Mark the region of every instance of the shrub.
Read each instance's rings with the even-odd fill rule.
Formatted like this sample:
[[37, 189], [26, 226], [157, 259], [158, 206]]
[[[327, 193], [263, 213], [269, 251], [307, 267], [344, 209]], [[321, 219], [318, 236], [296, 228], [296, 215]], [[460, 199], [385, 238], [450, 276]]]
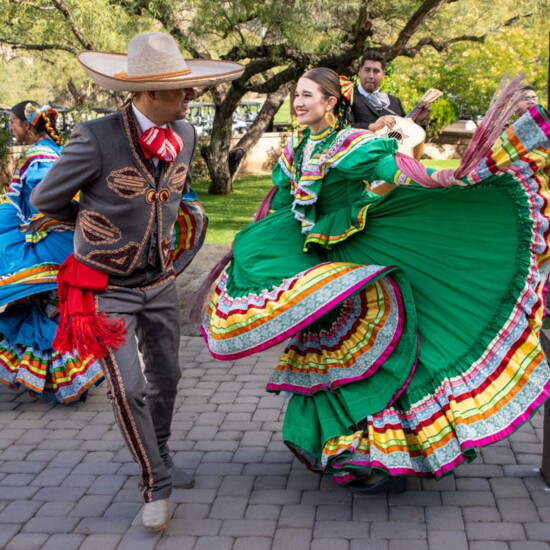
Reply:
[[429, 137], [437, 137], [445, 127], [459, 119], [459, 110], [455, 103], [448, 97], [443, 97], [432, 104], [432, 109], [429, 121], [428, 132]]

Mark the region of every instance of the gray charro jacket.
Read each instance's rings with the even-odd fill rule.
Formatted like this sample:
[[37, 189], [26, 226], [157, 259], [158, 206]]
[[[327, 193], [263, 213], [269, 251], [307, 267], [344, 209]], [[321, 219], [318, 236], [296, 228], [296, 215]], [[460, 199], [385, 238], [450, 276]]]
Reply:
[[[161, 271], [169, 270], [172, 260], [170, 241], [181, 197], [189, 189], [190, 177], [189, 167], [196, 144], [196, 135], [193, 127], [185, 121], [172, 122], [169, 126], [183, 138], [185, 145], [173, 163], [162, 163], [166, 168], [155, 183], [155, 168], [151, 159], [147, 160], [137, 142], [140, 131], [130, 104], [126, 109], [114, 115], [76, 125], [69, 142], [46, 176], [32, 192], [31, 203], [37, 210], [56, 220], [75, 223], [75, 255], [81, 262], [118, 277], [124, 277], [146, 264], [149, 252], [148, 247], [153, 246], [159, 254]], [[80, 197], [78, 203], [73, 199], [79, 191]]]

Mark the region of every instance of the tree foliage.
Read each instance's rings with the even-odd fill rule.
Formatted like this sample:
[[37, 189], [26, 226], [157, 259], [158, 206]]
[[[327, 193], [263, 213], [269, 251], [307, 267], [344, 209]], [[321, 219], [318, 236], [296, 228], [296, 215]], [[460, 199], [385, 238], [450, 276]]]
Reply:
[[[487, 45], [501, 44], [504, 33], [534, 17], [531, 13], [542, 0], [528, 0], [516, 5], [510, 0], [503, 0], [506, 9], [495, 9], [493, 0], [352, 0], [344, 2], [329, 0], [240, 0], [213, 2], [209, 0], [39, 0], [0, 0], [0, 42], [6, 49], [2, 69], [10, 65], [36, 83], [35, 70], [45, 75], [47, 97], [83, 103], [108, 97], [111, 101], [119, 99], [90, 85], [74, 61], [74, 53], [81, 48], [123, 52], [131, 35], [147, 30], [162, 30], [173, 35], [188, 54], [194, 57], [217, 57], [241, 62], [246, 66], [243, 76], [230, 84], [220, 85], [209, 90], [216, 109], [213, 133], [209, 144], [202, 150], [212, 181], [210, 192], [227, 194], [243, 157], [265, 130], [293, 84], [303, 71], [312, 66], [327, 66], [350, 76], [357, 68], [357, 61], [366, 47], [376, 48], [395, 62], [395, 75], [389, 81], [407, 101], [414, 102], [428, 86], [438, 86], [463, 99], [483, 93], [483, 86], [476, 92], [471, 85], [467, 65], [491, 55]], [[235, 146], [231, 145], [232, 115], [243, 97], [251, 93], [265, 95], [265, 103], [255, 123]], [[486, 89], [493, 87], [500, 78], [503, 51], [486, 70]], [[518, 52], [526, 37], [517, 31]], [[37, 69], [28, 59], [41, 61]], [[463, 88], [452, 87], [459, 80]], [[0, 92], [5, 97], [6, 86]]]
[[[435, 87], [444, 91], [447, 97], [453, 100], [462, 115], [466, 115], [475, 120], [485, 113], [500, 80], [506, 72], [511, 74], [524, 73], [526, 84], [534, 85], [543, 103], [548, 93], [548, 35], [547, 18], [550, 8], [549, 0], [528, 0], [522, 4], [523, 14], [510, 25], [497, 27], [497, 17], [492, 13], [494, 2], [476, 2], [470, 19], [461, 25], [467, 24], [477, 33], [483, 25], [493, 29], [479, 46], [468, 42], [452, 43], [442, 54], [432, 49], [426, 49], [414, 59], [402, 57], [396, 59], [389, 83], [409, 105], [417, 101], [425, 88]], [[511, 14], [515, 3], [510, 0], [501, 0], [499, 7]]]
[[75, 57], [79, 51], [89, 49], [104, 51], [124, 51], [129, 38], [135, 34], [151, 28], [151, 22], [132, 17], [123, 9], [105, 0], [84, 1], [80, 0], [0, 0], [0, 71], [9, 78], [3, 78], [0, 84], [0, 96], [2, 104], [10, 105], [24, 97], [32, 97], [39, 101], [60, 104], [67, 106], [81, 105], [87, 102], [108, 101], [114, 96], [98, 89], [86, 78]]

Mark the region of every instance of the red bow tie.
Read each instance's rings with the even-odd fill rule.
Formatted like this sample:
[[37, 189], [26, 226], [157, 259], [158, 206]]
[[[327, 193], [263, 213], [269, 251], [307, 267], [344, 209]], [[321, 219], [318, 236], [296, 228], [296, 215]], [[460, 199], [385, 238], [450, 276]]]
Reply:
[[178, 154], [182, 149], [184, 145], [183, 139], [170, 128], [164, 128], [153, 126], [142, 133], [138, 140], [147, 159], [154, 157], [164, 161], [173, 162]]

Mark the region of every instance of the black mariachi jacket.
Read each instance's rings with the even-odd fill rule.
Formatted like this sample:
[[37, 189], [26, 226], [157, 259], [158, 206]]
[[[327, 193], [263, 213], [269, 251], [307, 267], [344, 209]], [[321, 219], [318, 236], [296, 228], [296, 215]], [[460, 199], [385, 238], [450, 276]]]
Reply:
[[[76, 223], [75, 236], [75, 255], [81, 262], [116, 276], [124, 276], [143, 266], [152, 238], [159, 253], [161, 271], [169, 270], [172, 262], [170, 243], [181, 197], [189, 189], [190, 177], [189, 167], [196, 144], [196, 133], [189, 123], [182, 121], [170, 122], [170, 127], [181, 136], [185, 144], [173, 163], [165, 163], [166, 169], [160, 172], [160, 177], [155, 182], [155, 168], [151, 159], [147, 160], [137, 142], [140, 130], [130, 104], [126, 109], [110, 116], [77, 125], [61, 156], [39, 185], [32, 191], [31, 202], [35, 208], [51, 218], [66, 222]], [[72, 200], [79, 191], [79, 202]]]
[[383, 109], [377, 110], [369, 104], [366, 98], [358, 92], [356, 87], [354, 91], [354, 99], [349, 119], [351, 126], [357, 128], [368, 129], [368, 126], [382, 116], [387, 115], [397, 115], [403, 117], [406, 115], [400, 100], [396, 97], [388, 94], [390, 103], [389, 110]]

